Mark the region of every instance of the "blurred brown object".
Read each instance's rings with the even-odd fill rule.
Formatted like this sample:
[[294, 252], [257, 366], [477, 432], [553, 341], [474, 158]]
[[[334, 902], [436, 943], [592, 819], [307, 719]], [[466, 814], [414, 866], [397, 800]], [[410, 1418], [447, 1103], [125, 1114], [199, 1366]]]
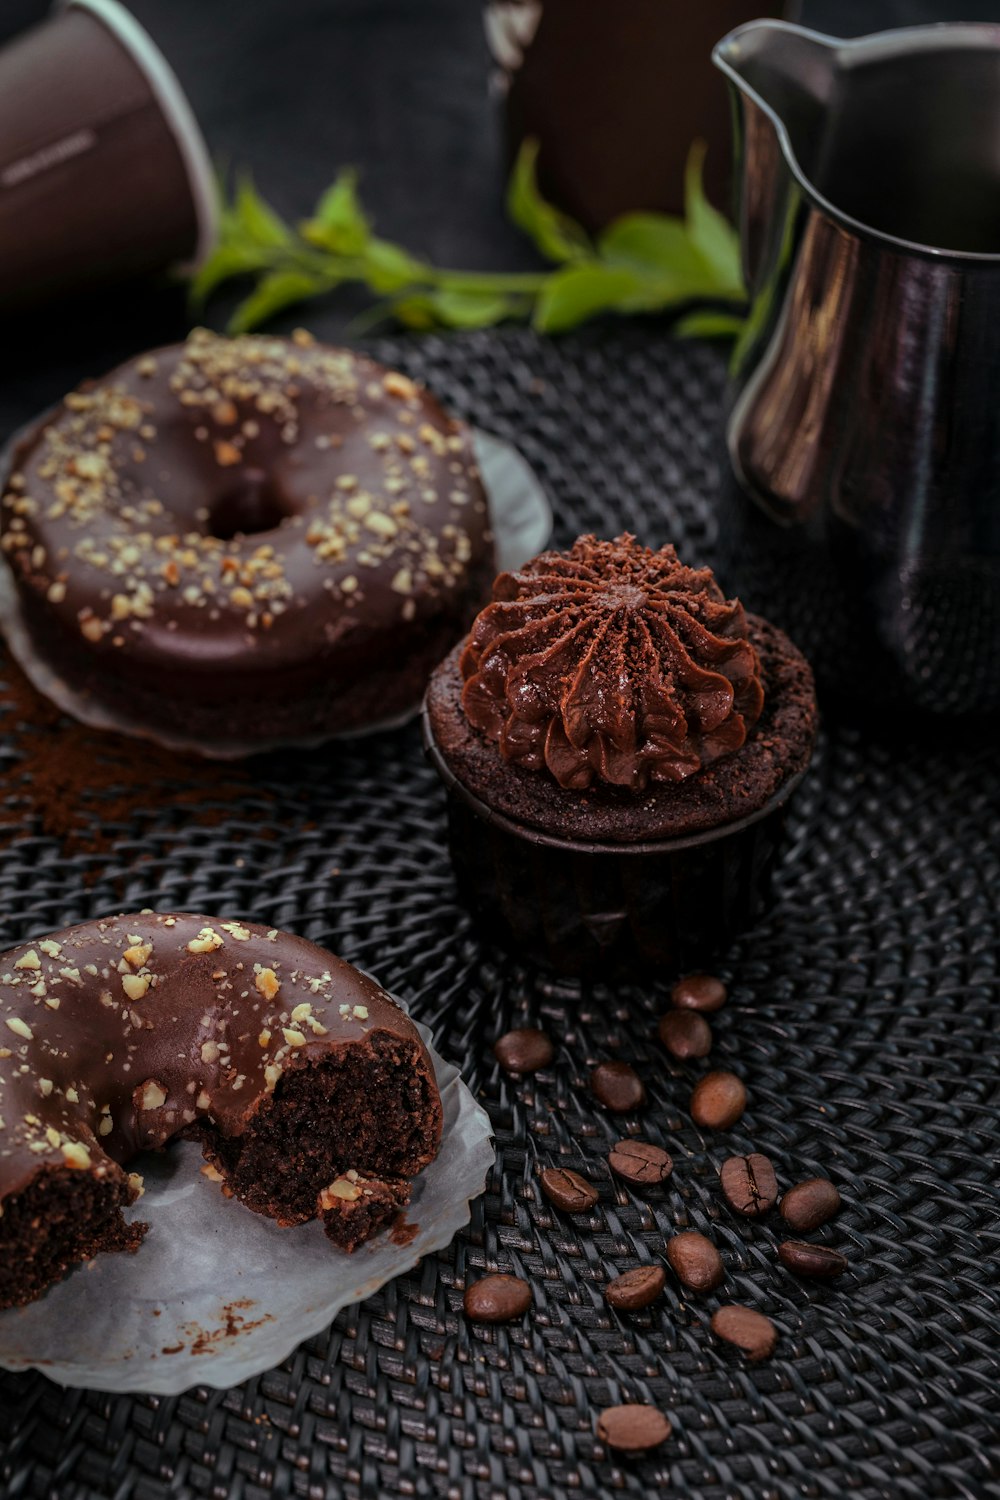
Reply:
[[682, 211], [684, 169], [691, 142], [700, 137], [709, 145], [704, 172], [708, 195], [721, 207], [729, 208], [732, 170], [730, 108], [725, 89], [711, 62], [712, 47], [733, 28], [760, 15], [781, 15], [781, 7], [744, 0], [488, 0], [486, 32], [507, 94], [507, 126], [511, 157], [527, 136], [540, 140], [539, 181], [544, 194], [592, 230], [625, 212], [642, 209], [676, 213]]
[[92, 284], [148, 274], [203, 257], [213, 242], [216, 192], [211, 166], [198, 126], [167, 62], [129, 11], [115, 0], [64, 0], [47, 19], [0, 50], [0, 308], [23, 305]]

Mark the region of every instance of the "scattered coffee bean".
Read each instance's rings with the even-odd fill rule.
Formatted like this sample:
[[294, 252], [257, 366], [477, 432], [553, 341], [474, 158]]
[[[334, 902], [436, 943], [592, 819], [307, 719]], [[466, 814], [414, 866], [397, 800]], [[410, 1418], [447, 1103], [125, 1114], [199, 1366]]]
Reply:
[[614, 1173], [635, 1187], [658, 1186], [668, 1179], [673, 1169], [672, 1159], [665, 1150], [649, 1142], [628, 1138], [616, 1143], [609, 1155], [608, 1162]]
[[713, 1012], [722, 1008], [727, 998], [727, 990], [722, 981], [712, 975], [694, 974], [682, 978], [675, 984], [671, 993], [671, 1000], [675, 1007], [697, 1011]]
[[605, 1288], [605, 1298], [612, 1308], [627, 1311], [635, 1311], [650, 1305], [661, 1293], [665, 1284], [665, 1273], [660, 1266], [649, 1265], [628, 1271], [611, 1280]]
[[798, 1184], [783, 1196], [780, 1206], [781, 1215], [792, 1229], [800, 1233], [811, 1232], [826, 1222], [838, 1212], [841, 1206], [840, 1194], [832, 1182], [823, 1178], [813, 1178]]
[[747, 1098], [745, 1086], [736, 1075], [723, 1071], [711, 1071], [701, 1078], [693, 1091], [690, 1103], [691, 1116], [695, 1123], [701, 1127], [715, 1129], [728, 1129], [738, 1121], [746, 1108]]
[[697, 1231], [685, 1231], [670, 1238], [666, 1245], [667, 1259], [678, 1278], [687, 1289], [701, 1292], [713, 1290], [724, 1280], [725, 1272], [720, 1253], [711, 1241]]
[[664, 1415], [655, 1408], [642, 1404], [627, 1404], [609, 1408], [600, 1413], [597, 1423], [597, 1437], [607, 1446], [620, 1452], [631, 1453], [643, 1452], [658, 1446], [670, 1436], [671, 1425]]
[[572, 1170], [561, 1168], [545, 1168], [540, 1175], [540, 1182], [544, 1195], [558, 1208], [569, 1213], [583, 1213], [594, 1207], [599, 1197], [598, 1190], [582, 1176]]
[[712, 1331], [720, 1338], [740, 1348], [751, 1363], [766, 1359], [773, 1353], [777, 1338], [777, 1329], [768, 1317], [750, 1308], [737, 1305], [727, 1305], [717, 1309], [711, 1320]]
[[534, 1028], [521, 1028], [512, 1030], [500, 1037], [494, 1045], [494, 1053], [503, 1068], [508, 1072], [531, 1073], [548, 1066], [554, 1055], [553, 1045], [549, 1037], [541, 1030]]
[[646, 1092], [643, 1083], [631, 1065], [616, 1060], [599, 1064], [591, 1074], [591, 1087], [598, 1101], [611, 1111], [617, 1113], [626, 1113], [638, 1108], [645, 1102]]
[[736, 1212], [748, 1217], [759, 1217], [771, 1211], [777, 1201], [778, 1188], [773, 1166], [764, 1154], [752, 1153], [746, 1156], [732, 1156], [723, 1163], [720, 1174], [722, 1190], [729, 1204]]
[[833, 1277], [842, 1273], [849, 1267], [847, 1257], [840, 1252], [828, 1247], [800, 1241], [785, 1241], [778, 1245], [778, 1256], [783, 1265], [795, 1274], [810, 1277]]
[[523, 1279], [507, 1274], [489, 1274], [470, 1284], [466, 1289], [463, 1301], [464, 1311], [469, 1318], [475, 1321], [491, 1323], [509, 1322], [523, 1315], [531, 1305], [532, 1295], [530, 1286]]
[[659, 1022], [659, 1035], [661, 1041], [671, 1055], [681, 1060], [704, 1058], [710, 1053], [712, 1045], [712, 1033], [710, 1025], [703, 1016], [692, 1010], [673, 1010], [666, 1013]]

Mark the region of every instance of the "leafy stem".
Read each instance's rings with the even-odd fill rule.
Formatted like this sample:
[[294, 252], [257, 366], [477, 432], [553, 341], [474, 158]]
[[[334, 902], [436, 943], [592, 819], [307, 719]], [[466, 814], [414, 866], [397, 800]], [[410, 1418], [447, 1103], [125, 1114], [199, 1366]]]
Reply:
[[544, 198], [536, 182], [537, 143], [525, 144], [513, 168], [507, 194], [508, 213], [552, 266], [536, 272], [471, 271], [436, 267], [393, 242], [378, 237], [360, 199], [354, 169], [344, 169], [318, 201], [311, 217], [293, 227], [283, 220], [245, 177], [236, 182], [230, 201], [223, 200], [219, 243], [192, 281], [192, 297], [199, 306], [219, 285], [247, 277], [255, 283], [231, 316], [230, 332], [245, 332], [291, 306], [351, 284], [363, 286], [378, 300], [363, 320], [367, 325], [391, 318], [413, 328], [478, 328], [509, 320], [528, 321], [541, 332], [560, 332], [601, 313], [632, 313], [692, 309], [676, 326], [677, 332], [730, 337], [739, 328], [746, 302], [733, 226], [706, 200], [702, 184], [703, 144], [692, 147], [686, 172], [684, 217], [635, 212], [615, 220], [595, 238]]

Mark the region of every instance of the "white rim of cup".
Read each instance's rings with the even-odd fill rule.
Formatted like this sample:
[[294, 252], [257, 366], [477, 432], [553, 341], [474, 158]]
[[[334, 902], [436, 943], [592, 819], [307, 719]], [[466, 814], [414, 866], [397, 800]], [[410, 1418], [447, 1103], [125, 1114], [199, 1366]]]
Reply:
[[177, 145], [186, 171], [195, 209], [198, 234], [194, 257], [183, 269], [196, 270], [214, 249], [219, 229], [219, 213], [216, 183], [207, 146], [191, 106], [173, 70], [153, 40], [132, 14], [117, 0], [58, 0], [57, 9], [81, 8], [94, 14], [123, 45], [143, 72], [158, 102]]

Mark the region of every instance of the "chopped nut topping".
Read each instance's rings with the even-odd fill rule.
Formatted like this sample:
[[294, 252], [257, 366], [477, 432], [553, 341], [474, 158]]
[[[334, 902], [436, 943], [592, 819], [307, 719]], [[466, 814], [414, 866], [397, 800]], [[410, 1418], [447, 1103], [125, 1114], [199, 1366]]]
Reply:
[[403, 399], [412, 399], [419, 394], [418, 388], [413, 381], [398, 372], [390, 371], [383, 378], [382, 385], [387, 394]]
[[328, 1210], [336, 1206], [338, 1201], [355, 1201], [362, 1196], [362, 1188], [345, 1177], [340, 1177], [333, 1182], [319, 1194], [318, 1204], [322, 1210]]
[[211, 1163], [205, 1163], [200, 1169], [201, 1174], [213, 1182], [224, 1182], [224, 1175]]
[[47, 1097], [52, 1094], [54, 1085], [51, 1080], [44, 1078], [39, 1078], [38, 1083], [39, 1091], [43, 1097]]
[[12, 1018], [6, 1018], [5, 1023], [9, 1030], [23, 1039], [29, 1041], [33, 1040], [34, 1033], [27, 1023], [17, 1016]]
[[220, 1050], [218, 1044], [211, 1040], [202, 1043], [200, 1051], [202, 1061], [207, 1064], [212, 1064], [216, 1062], [220, 1055]]
[[268, 1002], [273, 1000], [280, 990], [280, 982], [272, 968], [263, 968], [256, 974], [255, 986]]
[[283, 1028], [282, 1033], [286, 1043], [291, 1047], [296, 1048], [306, 1045], [307, 1039], [303, 1033], [295, 1028]]
[[218, 464], [223, 467], [233, 466], [240, 463], [242, 458], [240, 450], [229, 441], [221, 440], [215, 442], [214, 449], [215, 457]]
[[138, 1173], [128, 1173], [128, 1182], [135, 1199], [142, 1197], [144, 1193], [144, 1178]]
[[63, 1145], [63, 1158], [66, 1165], [74, 1169], [84, 1170], [91, 1165], [91, 1159], [89, 1151], [81, 1142], [68, 1142]]
[[152, 1111], [160, 1108], [166, 1103], [167, 1093], [161, 1085], [154, 1080], [149, 1080], [142, 1085], [141, 1102], [141, 1109]]
[[188, 942], [187, 947], [189, 952], [197, 954], [210, 953], [223, 946], [223, 938], [211, 928], [206, 926], [202, 928], [198, 936]]
[[137, 975], [127, 974], [122, 976], [122, 988], [130, 1000], [137, 1001], [144, 997], [150, 987], [150, 977], [146, 975]]
[[140, 968], [146, 964], [152, 952], [152, 944], [143, 944], [139, 943], [126, 949], [123, 956], [133, 967]]
[[236, 922], [220, 924], [223, 930], [227, 932], [235, 939], [239, 941], [245, 941], [250, 939], [251, 935], [249, 929]]
[[42, 967], [37, 953], [34, 949], [29, 949], [19, 958], [14, 962], [14, 968], [21, 970], [38, 970]]

